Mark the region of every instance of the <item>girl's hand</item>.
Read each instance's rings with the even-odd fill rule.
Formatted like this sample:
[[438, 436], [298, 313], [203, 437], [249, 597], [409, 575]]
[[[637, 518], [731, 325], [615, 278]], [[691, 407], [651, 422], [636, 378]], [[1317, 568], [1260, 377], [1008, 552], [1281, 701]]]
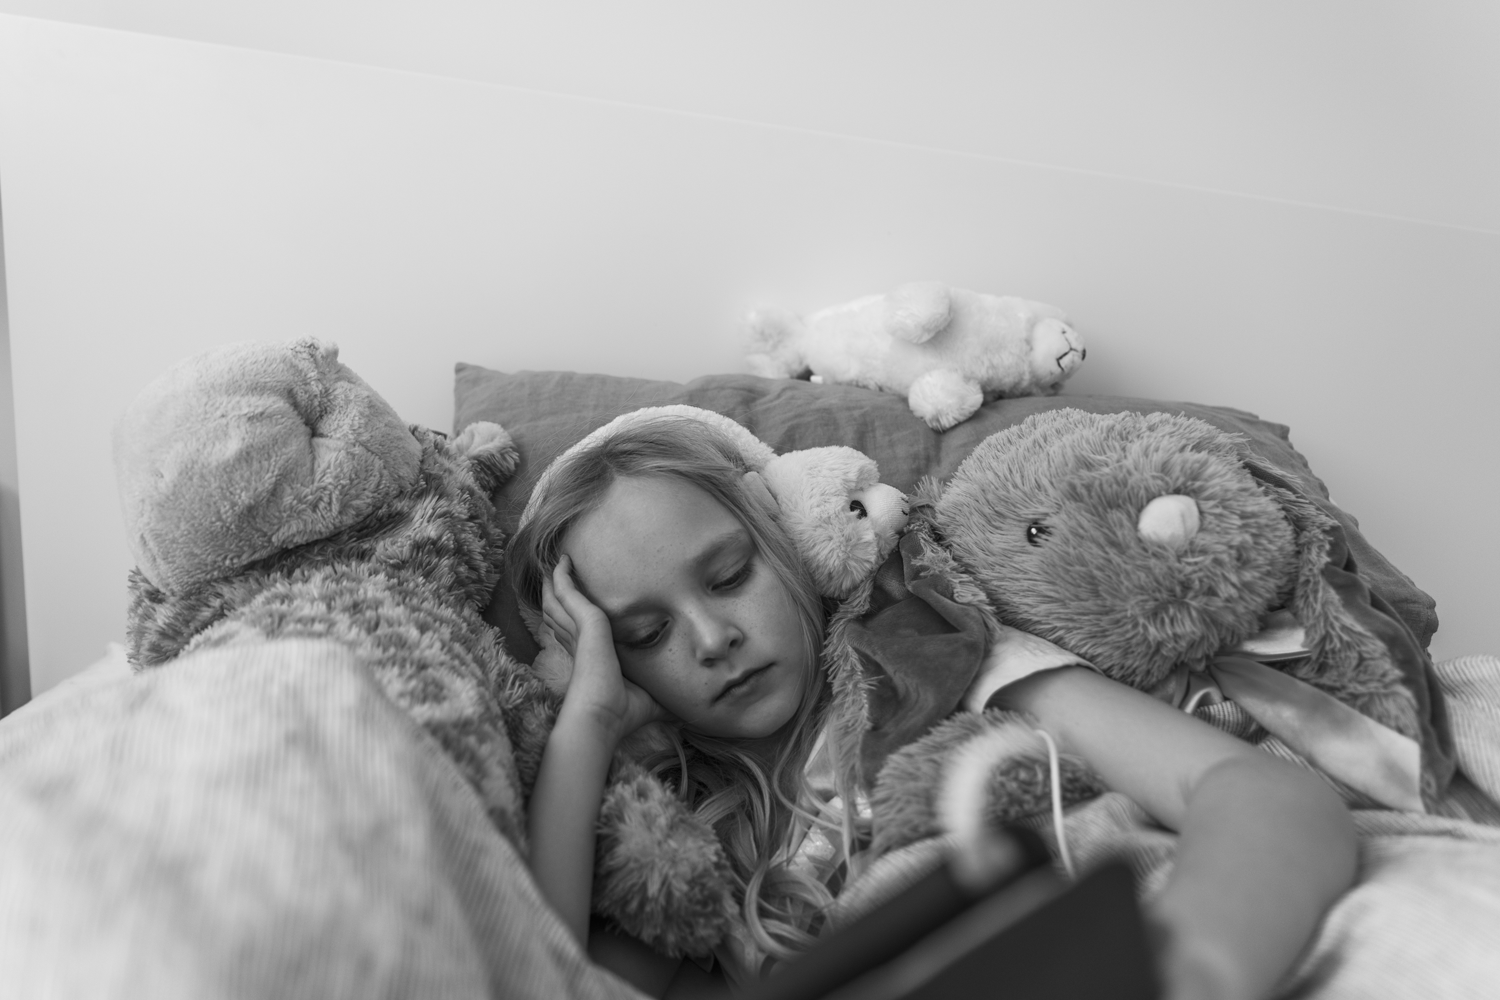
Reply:
[[559, 643], [573, 659], [573, 670], [564, 699], [563, 711], [579, 713], [617, 741], [648, 722], [665, 719], [669, 716], [644, 689], [623, 677], [616, 653], [610, 624], [604, 613], [579, 591], [573, 581], [571, 559], [563, 554], [549, 579], [543, 579], [542, 619]]

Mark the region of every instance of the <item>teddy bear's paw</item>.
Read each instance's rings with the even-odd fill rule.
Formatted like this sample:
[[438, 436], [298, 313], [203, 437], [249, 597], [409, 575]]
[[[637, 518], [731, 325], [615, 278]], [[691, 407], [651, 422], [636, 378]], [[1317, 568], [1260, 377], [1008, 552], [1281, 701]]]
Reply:
[[948, 286], [938, 282], [915, 282], [900, 286], [886, 298], [886, 332], [893, 337], [914, 344], [924, 344], [948, 326], [951, 319], [951, 298]]
[[666, 956], [706, 955], [721, 941], [731, 926], [736, 910], [728, 861], [711, 827], [688, 811], [666, 786], [637, 766], [621, 769], [620, 778], [607, 789], [601, 808], [592, 909]]
[[925, 373], [914, 380], [907, 392], [909, 408], [933, 430], [944, 431], [970, 417], [984, 402], [983, 392], [978, 382], [964, 376], [954, 369], [940, 368]]
[[451, 448], [469, 459], [473, 466], [476, 477], [486, 490], [492, 491], [508, 480], [518, 464], [519, 454], [511, 437], [498, 423], [487, 421], [476, 421], [465, 428], [452, 442]]
[[[1006, 825], [1050, 809], [1053, 795], [1047, 751], [1038, 734], [1016, 714], [994, 709], [981, 714], [961, 713], [942, 721], [926, 735], [893, 754], [882, 768], [871, 796], [873, 819], [872, 857], [931, 836], [952, 832], [961, 815], [994, 826]], [[1101, 794], [1104, 786], [1081, 759], [1068, 755], [1059, 756], [1062, 805], [1069, 806]]]
[[1081, 337], [1071, 326], [1054, 317], [1040, 319], [1032, 329], [1030, 361], [1036, 385], [1040, 389], [1056, 390], [1082, 363], [1087, 355]]

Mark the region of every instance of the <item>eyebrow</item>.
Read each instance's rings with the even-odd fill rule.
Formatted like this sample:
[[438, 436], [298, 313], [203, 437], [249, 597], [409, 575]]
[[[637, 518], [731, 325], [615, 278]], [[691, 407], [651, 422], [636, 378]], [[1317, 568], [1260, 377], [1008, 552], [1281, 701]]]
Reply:
[[[749, 532], [742, 526], [737, 526], [709, 539], [689, 561], [694, 568], [700, 568], [717, 560], [725, 551], [743, 543], [754, 544]], [[647, 600], [637, 600], [618, 609], [601, 608], [612, 623], [617, 620], [652, 611], [651, 601]]]

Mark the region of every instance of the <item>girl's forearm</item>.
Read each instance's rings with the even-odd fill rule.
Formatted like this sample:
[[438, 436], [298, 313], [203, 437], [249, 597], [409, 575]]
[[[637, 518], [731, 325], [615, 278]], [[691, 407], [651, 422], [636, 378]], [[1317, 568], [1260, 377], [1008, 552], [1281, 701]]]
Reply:
[[1189, 796], [1172, 878], [1152, 909], [1166, 937], [1164, 957], [1169, 999], [1182, 996], [1259, 998], [1268, 995], [1298, 957], [1328, 908], [1354, 879], [1357, 849], [1352, 821], [1338, 796], [1316, 775], [1267, 756], [1222, 761], [1200, 777]]
[[530, 865], [535, 881], [545, 897], [580, 943], [587, 944], [595, 844], [595, 831], [605, 780], [614, 748], [613, 741], [587, 720], [568, 713], [566, 703], [549, 737], [528, 808], [528, 838], [530, 842]]

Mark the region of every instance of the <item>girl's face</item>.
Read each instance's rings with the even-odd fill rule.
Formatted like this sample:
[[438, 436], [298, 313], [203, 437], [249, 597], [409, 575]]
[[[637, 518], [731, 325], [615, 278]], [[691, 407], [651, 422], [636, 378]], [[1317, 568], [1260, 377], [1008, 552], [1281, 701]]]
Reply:
[[715, 737], [757, 738], [772, 735], [794, 717], [802, 699], [807, 672], [813, 668], [795, 602], [761, 555], [748, 531], [729, 510], [700, 489], [675, 479], [617, 478], [600, 504], [565, 533], [560, 548], [572, 561], [579, 589], [608, 616], [622, 672], [688, 728]]

